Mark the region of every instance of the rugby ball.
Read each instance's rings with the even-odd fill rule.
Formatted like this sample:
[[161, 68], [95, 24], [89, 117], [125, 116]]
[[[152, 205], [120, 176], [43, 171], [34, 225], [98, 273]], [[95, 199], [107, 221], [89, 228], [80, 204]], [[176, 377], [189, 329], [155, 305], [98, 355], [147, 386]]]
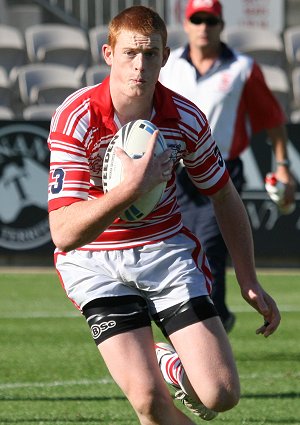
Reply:
[[[147, 120], [136, 120], [130, 122], [125, 125], [118, 131], [110, 142], [105, 153], [103, 162], [102, 181], [104, 193], [108, 192], [122, 181], [123, 177], [122, 163], [115, 153], [115, 147], [121, 147], [131, 158], [136, 159], [142, 157], [146, 151], [147, 145], [153, 133], [157, 128], [154, 124]], [[166, 186], [167, 182], [162, 182], [150, 191], [138, 199], [127, 209], [120, 215], [120, 218], [129, 222], [141, 220], [151, 212], [160, 201]], [[154, 155], [159, 155], [167, 149], [166, 143], [161, 133], [159, 133], [156, 143]]]

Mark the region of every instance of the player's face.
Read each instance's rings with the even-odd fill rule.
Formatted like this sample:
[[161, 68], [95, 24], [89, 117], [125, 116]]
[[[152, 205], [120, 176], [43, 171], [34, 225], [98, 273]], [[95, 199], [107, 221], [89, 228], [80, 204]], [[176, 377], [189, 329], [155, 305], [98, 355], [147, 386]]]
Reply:
[[104, 50], [104, 56], [107, 62], [111, 67], [111, 81], [117, 86], [121, 93], [127, 96], [133, 97], [137, 96], [152, 95], [156, 84], [161, 67], [165, 64], [169, 54], [168, 48], [163, 49], [162, 40], [160, 34], [156, 33], [146, 36], [133, 31], [123, 31], [119, 36], [113, 52], [109, 45]]
[[191, 18], [184, 21], [184, 28], [188, 36], [190, 44], [194, 47], [203, 48], [208, 47], [219, 46], [220, 40], [220, 35], [223, 29], [224, 25], [222, 20], [215, 17], [214, 15], [205, 13], [195, 13]]

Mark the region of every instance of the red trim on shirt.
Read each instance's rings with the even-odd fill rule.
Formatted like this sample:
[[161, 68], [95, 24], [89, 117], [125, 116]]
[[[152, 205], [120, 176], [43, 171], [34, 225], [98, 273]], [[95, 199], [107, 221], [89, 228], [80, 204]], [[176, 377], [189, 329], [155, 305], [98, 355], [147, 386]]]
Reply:
[[[245, 84], [238, 109], [235, 124], [234, 134], [230, 152], [229, 159], [237, 158], [241, 153], [250, 144], [251, 133], [256, 133], [263, 130], [279, 126], [285, 124], [286, 119], [280, 105], [268, 87], [266, 83], [262, 72], [258, 65], [254, 62], [250, 75]], [[246, 124], [248, 123], [250, 127], [247, 131]]]

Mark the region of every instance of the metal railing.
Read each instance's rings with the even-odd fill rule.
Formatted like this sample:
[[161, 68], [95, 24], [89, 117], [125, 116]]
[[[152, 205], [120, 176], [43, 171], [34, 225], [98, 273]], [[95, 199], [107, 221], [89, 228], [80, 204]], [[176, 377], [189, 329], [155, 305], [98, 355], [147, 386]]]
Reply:
[[99, 25], [105, 25], [110, 21], [112, 17], [119, 13], [123, 9], [131, 6], [140, 4], [146, 6], [151, 7], [159, 13], [165, 19], [166, 10], [166, 1], [162, 0], [79, 0], [35, 0], [35, 2], [61, 20], [71, 25], [77, 25], [86, 30]]

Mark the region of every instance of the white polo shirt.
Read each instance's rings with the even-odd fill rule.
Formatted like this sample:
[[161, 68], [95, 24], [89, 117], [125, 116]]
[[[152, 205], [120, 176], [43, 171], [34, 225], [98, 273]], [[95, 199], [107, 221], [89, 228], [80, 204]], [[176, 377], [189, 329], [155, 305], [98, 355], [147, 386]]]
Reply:
[[222, 51], [220, 57], [205, 75], [200, 75], [190, 60], [189, 47], [182, 47], [172, 51], [167, 63], [161, 70], [160, 77], [162, 84], [186, 97], [197, 105], [205, 114], [211, 127], [214, 138], [225, 160], [237, 158], [249, 144], [252, 133], [277, 126], [285, 122], [284, 114], [279, 104], [266, 84], [261, 70], [251, 57], [231, 50], [222, 42]]

